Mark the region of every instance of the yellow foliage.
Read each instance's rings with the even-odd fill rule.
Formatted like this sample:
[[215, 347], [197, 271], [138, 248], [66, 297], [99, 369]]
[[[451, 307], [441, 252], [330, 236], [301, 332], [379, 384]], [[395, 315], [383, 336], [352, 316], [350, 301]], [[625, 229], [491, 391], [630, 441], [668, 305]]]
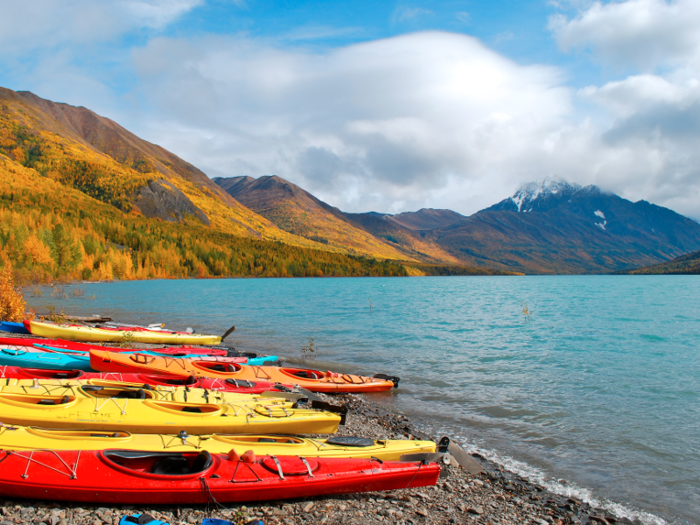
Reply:
[[20, 290], [14, 286], [14, 278], [11, 264], [6, 261], [3, 269], [0, 273], [0, 321], [20, 322], [23, 320], [26, 303]]
[[24, 243], [24, 248], [25, 256], [31, 260], [32, 264], [37, 265], [49, 265], [53, 263], [50, 250], [44, 243], [33, 234], [31, 234]]

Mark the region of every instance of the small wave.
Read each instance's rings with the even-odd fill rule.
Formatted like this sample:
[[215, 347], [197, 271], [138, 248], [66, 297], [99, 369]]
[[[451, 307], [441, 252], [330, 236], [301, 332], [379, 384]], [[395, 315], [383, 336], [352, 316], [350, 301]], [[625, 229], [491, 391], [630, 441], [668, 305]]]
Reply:
[[607, 510], [617, 517], [626, 517], [632, 520], [637, 520], [645, 525], [668, 525], [667, 521], [662, 518], [647, 512], [636, 510], [619, 503], [603, 498], [596, 497], [590, 489], [579, 487], [574, 483], [559, 479], [554, 479], [547, 475], [543, 470], [492, 450], [487, 449], [465, 442], [459, 443], [468, 453], [476, 453], [507, 470], [542, 486], [551, 492], [583, 501], [595, 507]]

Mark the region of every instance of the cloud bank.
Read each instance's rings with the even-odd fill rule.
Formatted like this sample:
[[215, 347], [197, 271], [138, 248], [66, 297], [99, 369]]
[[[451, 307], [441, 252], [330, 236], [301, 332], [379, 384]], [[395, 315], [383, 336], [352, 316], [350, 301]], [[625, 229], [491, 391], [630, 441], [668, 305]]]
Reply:
[[324, 53], [282, 49], [244, 38], [156, 39], [135, 54], [138, 74], [150, 97], [148, 103], [164, 121], [162, 126], [150, 132], [212, 175], [260, 175], [274, 173], [294, 181], [347, 210], [399, 211], [428, 205], [475, 209], [474, 192], [492, 191], [488, 198], [503, 197], [503, 185], [511, 186], [520, 178], [542, 177], [565, 159], [558, 159], [557, 144], [568, 132], [565, 124], [571, 112], [572, 91], [564, 86], [557, 69], [543, 66], [521, 66], [493, 52], [473, 37], [428, 31], [350, 46]]
[[[477, 39], [461, 34], [430, 31], [327, 49], [301, 47], [297, 38], [271, 40], [244, 35], [168, 35], [168, 27], [195, 9], [206, 9], [206, 0], [114, 0], [96, 3], [85, 0], [36, 0], [30, 8], [21, 3], [7, 4], [0, 20], [1, 70], [41, 96], [86, 106], [103, 113], [151, 141], [159, 143], [214, 176], [278, 174], [344, 210], [397, 212], [425, 207], [450, 208], [468, 215], [502, 199], [526, 182], [556, 175], [581, 184], [596, 184], [634, 200], [643, 198], [700, 219], [700, 154], [696, 146], [700, 130], [700, 4], [695, 0], [635, 0], [585, 3], [577, 12], [550, 17], [549, 29], [563, 53], [579, 53], [617, 75], [613, 81], [576, 90], [570, 87], [563, 67], [518, 64], [493, 51]], [[431, 15], [416, 8], [392, 13], [403, 20]]]

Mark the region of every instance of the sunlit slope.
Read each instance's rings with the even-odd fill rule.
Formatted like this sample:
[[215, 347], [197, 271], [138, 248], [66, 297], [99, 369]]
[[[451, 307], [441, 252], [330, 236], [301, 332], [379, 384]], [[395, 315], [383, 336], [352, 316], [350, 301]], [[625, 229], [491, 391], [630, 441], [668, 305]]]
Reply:
[[429, 264], [439, 264], [460, 265], [464, 264], [461, 260], [429, 240], [420, 232], [408, 228], [394, 220], [393, 216], [374, 213], [353, 214], [345, 213], [346, 217], [377, 237], [395, 246], [410, 258]]
[[324, 248], [308, 239], [292, 235], [245, 207], [223, 191], [198, 169], [164, 149], [139, 138], [114, 122], [87, 109], [48, 101], [28, 92], [16, 92], [0, 88], [0, 152], [21, 165], [125, 211], [173, 222], [204, 225], [231, 234], [279, 241], [295, 245]]
[[190, 224], [163, 221], [124, 211], [26, 167], [0, 153], [0, 266], [10, 262], [21, 282], [37, 282], [55, 279], [84, 279], [95, 280], [227, 276], [373, 276], [406, 275], [406, 270], [402, 265], [306, 248], [220, 232], [193, 219]]
[[321, 201], [301, 188], [277, 176], [265, 176], [257, 179], [249, 177], [217, 178], [213, 180], [237, 200], [247, 207], [268, 219], [283, 230], [323, 244], [329, 248], [349, 253], [401, 260], [412, 260], [412, 258], [353, 224], [338, 210]]

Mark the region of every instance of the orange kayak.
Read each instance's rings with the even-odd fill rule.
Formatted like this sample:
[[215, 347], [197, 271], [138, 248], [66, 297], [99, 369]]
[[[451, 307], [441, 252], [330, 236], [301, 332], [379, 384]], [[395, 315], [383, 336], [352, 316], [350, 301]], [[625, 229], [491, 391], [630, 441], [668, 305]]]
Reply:
[[125, 354], [91, 349], [90, 354], [90, 365], [93, 369], [103, 372], [132, 373], [154, 373], [182, 377], [206, 377], [215, 379], [262, 380], [278, 383], [298, 385], [314, 392], [354, 393], [386, 391], [398, 386], [399, 378], [380, 375], [369, 377], [347, 374], [339, 374], [307, 369], [266, 366], [245, 366], [235, 363], [223, 363], [192, 358], [188, 359], [156, 356], [143, 354]]

